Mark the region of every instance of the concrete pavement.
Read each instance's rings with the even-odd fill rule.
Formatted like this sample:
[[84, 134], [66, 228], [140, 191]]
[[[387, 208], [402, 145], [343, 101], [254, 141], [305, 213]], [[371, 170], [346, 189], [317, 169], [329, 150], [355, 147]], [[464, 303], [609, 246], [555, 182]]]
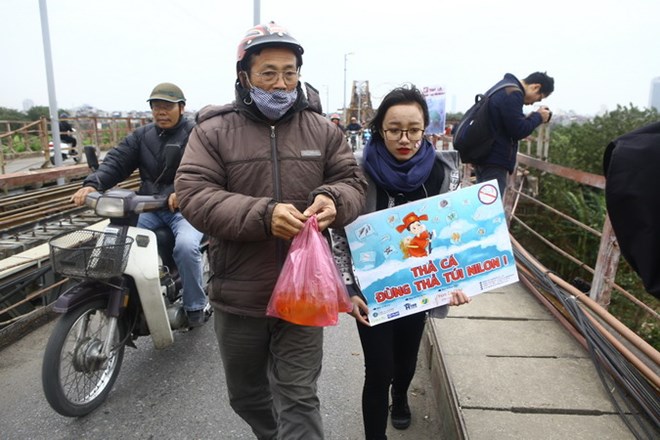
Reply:
[[[137, 339], [138, 350], [127, 348], [121, 373], [108, 399], [98, 410], [83, 418], [73, 419], [60, 416], [50, 408], [43, 395], [40, 376], [44, 348], [53, 326], [52, 322], [38, 328], [0, 352], [0, 438], [7, 440], [131, 439], [200, 440], [210, 439], [229, 440], [254, 438], [249, 428], [229, 407], [225, 382], [212, 324], [184, 333], [176, 332], [174, 345], [164, 350], [155, 350], [149, 338]], [[326, 328], [324, 363], [319, 385], [319, 391], [326, 440], [361, 440], [363, 436], [360, 402], [363, 377], [363, 356], [353, 318], [342, 314], [339, 326]], [[439, 419], [429, 385], [429, 371], [421, 355], [418, 370], [411, 388], [410, 404], [414, 416], [409, 430], [399, 431], [389, 428], [389, 440], [438, 440], [440, 434]]]
[[434, 365], [433, 377], [434, 393], [438, 398], [439, 406], [438, 414], [442, 417], [442, 439], [499, 440], [564, 439], [625, 440], [634, 438], [614, 408], [586, 351], [521, 284], [516, 284], [476, 296], [469, 305], [452, 309], [449, 317], [443, 320], [434, 320], [430, 326], [431, 360]]
[[23, 171], [33, 171], [41, 168], [45, 161], [44, 156], [36, 156], [32, 157], [10, 160], [5, 162], [5, 174]]

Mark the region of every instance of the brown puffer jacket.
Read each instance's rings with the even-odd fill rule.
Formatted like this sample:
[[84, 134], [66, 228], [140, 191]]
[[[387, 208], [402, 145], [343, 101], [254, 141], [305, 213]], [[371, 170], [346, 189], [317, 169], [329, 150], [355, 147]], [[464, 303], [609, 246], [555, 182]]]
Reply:
[[175, 186], [182, 213], [198, 229], [210, 237], [209, 257], [212, 271], [209, 294], [212, 304], [226, 312], [255, 317], [263, 317], [290, 243], [272, 237], [270, 229], [272, 213], [276, 202], [291, 203], [302, 212], [319, 192], [331, 196], [336, 203], [337, 214], [333, 227], [341, 227], [353, 221], [364, 208], [366, 181], [342, 133], [323, 116], [309, 108], [308, 101], [299, 86], [299, 97], [292, 110], [272, 126], [252, 106], [245, 105], [237, 90], [237, 101], [230, 105], [204, 107], [198, 114], [197, 125], [191, 134], [176, 177]]

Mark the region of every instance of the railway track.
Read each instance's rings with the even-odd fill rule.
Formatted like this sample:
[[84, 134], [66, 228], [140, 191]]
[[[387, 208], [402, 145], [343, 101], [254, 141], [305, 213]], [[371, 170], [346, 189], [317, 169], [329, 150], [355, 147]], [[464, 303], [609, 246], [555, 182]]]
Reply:
[[[43, 243], [56, 234], [65, 230], [81, 228], [100, 221], [89, 209], [74, 206], [69, 200], [72, 194], [80, 188], [80, 183], [73, 183], [64, 185], [29, 191], [18, 195], [0, 198], [0, 260]], [[118, 185], [119, 187], [136, 190], [139, 185], [139, 178], [135, 175]]]
[[[70, 184], [28, 191], [17, 195], [0, 198], [0, 267], [2, 267], [0, 279], [0, 329], [56, 299], [68, 281], [52, 273], [48, 258], [38, 246], [48, 242], [51, 237], [68, 230], [85, 228], [102, 220], [89, 209], [74, 206], [68, 199], [80, 188], [80, 182]], [[118, 186], [123, 188], [135, 190], [139, 187], [139, 177], [136, 173]], [[12, 256], [22, 253], [20, 258]]]

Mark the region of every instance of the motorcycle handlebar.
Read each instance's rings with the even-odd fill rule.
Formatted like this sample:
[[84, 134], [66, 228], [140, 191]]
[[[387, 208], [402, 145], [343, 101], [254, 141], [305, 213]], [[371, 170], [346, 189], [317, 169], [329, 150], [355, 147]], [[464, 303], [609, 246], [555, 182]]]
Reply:
[[93, 192], [88, 195], [85, 200], [85, 205], [95, 210], [96, 214], [104, 217], [117, 218], [126, 218], [133, 214], [137, 214], [165, 209], [168, 207], [168, 196], [162, 195], [138, 195], [134, 191], [123, 189], [113, 189], [103, 193], [97, 192]]

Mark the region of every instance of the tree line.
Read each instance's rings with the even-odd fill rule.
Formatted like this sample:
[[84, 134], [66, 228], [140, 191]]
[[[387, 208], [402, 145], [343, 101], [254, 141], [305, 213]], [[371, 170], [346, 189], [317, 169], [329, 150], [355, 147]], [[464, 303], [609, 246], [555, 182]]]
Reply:
[[[32, 106], [29, 110], [25, 111], [21, 111], [14, 109], [4, 107], [0, 107], [0, 121], [35, 121], [40, 119], [41, 117], [50, 118], [50, 112], [49, 107], [45, 106]], [[60, 111], [61, 113], [65, 111]]]

